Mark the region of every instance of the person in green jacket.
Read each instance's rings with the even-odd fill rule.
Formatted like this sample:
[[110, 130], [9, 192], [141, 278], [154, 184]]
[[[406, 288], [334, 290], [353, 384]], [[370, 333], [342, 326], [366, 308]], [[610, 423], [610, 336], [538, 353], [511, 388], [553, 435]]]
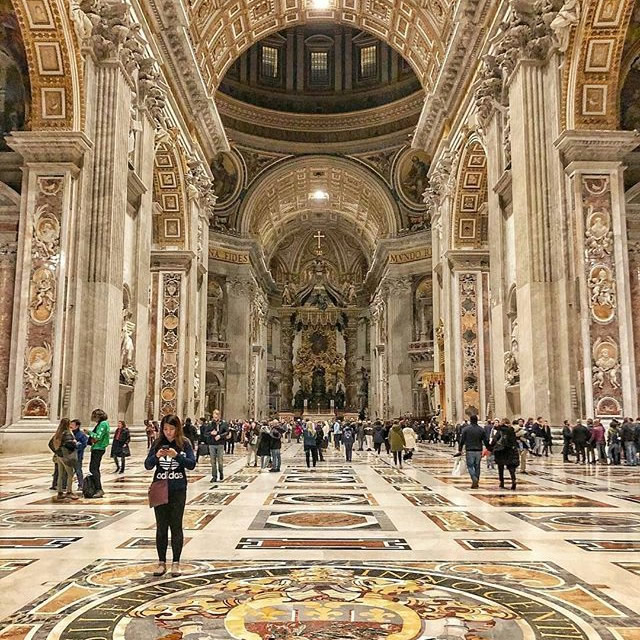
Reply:
[[89, 470], [95, 481], [97, 491], [93, 497], [100, 498], [104, 496], [104, 492], [102, 488], [100, 470], [101, 461], [106, 449], [109, 445], [110, 433], [110, 428], [107, 415], [102, 409], [94, 409], [90, 417], [96, 424], [93, 430], [89, 434], [92, 443]]

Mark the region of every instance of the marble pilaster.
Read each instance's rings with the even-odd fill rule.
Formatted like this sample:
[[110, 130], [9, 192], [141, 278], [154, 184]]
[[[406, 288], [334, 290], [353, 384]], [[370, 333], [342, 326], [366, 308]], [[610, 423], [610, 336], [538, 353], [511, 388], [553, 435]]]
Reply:
[[[8, 387], [6, 428], [2, 433], [3, 449], [41, 447], [50, 436], [51, 428], [59, 421], [65, 376], [64, 343], [68, 338], [71, 302], [68, 297], [68, 281], [73, 264], [74, 227], [77, 211], [78, 177], [84, 156], [92, 145], [82, 133], [61, 132], [57, 133], [19, 132], [8, 137], [6, 142], [23, 157], [23, 179], [16, 267], [15, 291], [19, 292], [14, 301]], [[29, 434], [26, 438], [11, 437], [14, 433]]]
[[638, 411], [631, 291], [630, 286], [628, 240], [622, 158], [640, 143], [640, 136], [637, 132], [615, 131], [591, 132], [588, 136], [576, 131], [565, 131], [555, 143], [565, 161], [575, 219], [575, 268], [579, 284], [581, 316], [579, 336], [583, 361], [584, 401], [586, 414], [599, 417], [636, 415]]

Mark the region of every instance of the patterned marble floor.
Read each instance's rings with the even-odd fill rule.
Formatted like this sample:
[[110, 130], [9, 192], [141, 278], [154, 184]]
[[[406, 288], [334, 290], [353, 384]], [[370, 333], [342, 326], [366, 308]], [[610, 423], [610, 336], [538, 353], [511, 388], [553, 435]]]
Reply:
[[470, 490], [468, 479], [451, 477], [451, 449], [423, 446], [404, 470], [393, 469], [387, 456], [356, 452], [350, 465], [332, 448], [316, 470], [306, 470], [301, 447], [293, 443], [284, 449], [282, 473], [262, 473], [244, 466], [240, 455], [228, 457], [225, 483], [210, 484], [206, 458], [192, 475], [185, 521], [184, 576], [152, 578], [155, 554], [153, 513], [145, 504], [150, 474], [142, 469], [142, 449], [130, 460], [125, 477], [113, 474], [107, 460], [104, 465], [106, 498], [61, 505], [51, 502], [47, 457], [0, 458], [4, 471], [0, 483], [0, 640], [384, 640], [489, 640], [573, 639], [640, 640], [640, 469], [565, 466], [556, 458], [532, 461], [517, 493], [500, 490], [494, 472], [483, 472], [479, 490]]

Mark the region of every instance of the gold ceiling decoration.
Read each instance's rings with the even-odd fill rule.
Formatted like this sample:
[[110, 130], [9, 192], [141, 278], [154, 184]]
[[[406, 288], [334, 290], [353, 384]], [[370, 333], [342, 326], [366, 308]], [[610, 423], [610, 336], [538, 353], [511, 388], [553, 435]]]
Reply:
[[[340, 222], [346, 222], [351, 228], [352, 234], [361, 238], [364, 246], [372, 251], [379, 239], [396, 234], [399, 227], [397, 207], [389, 190], [379, 178], [366, 168], [353, 161], [331, 156], [309, 156], [280, 163], [256, 182], [244, 199], [238, 218], [238, 227], [243, 233], [259, 237], [265, 249], [265, 254], [269, 255], [285, 236], [297, 229], [317, 225], [339, 226]], [[323, 193], [328, 196], [321, 200], [312, 197], [317, 193]]]

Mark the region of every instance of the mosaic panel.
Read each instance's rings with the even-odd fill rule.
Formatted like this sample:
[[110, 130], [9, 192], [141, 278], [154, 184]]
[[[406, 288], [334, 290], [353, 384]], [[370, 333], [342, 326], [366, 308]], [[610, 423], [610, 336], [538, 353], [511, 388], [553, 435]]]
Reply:
[[614, 552], [623, 553], [636, 552], [640, 551], [640, 540], [626, 540], [604, 539], [599, 540], [585, 539], [568, 539], [566, 541], [577, 546], [585, 551], [594, 552]]
[[401, 494], [414, 505], [419, 507], [430, 506], [436, 507], [439, 506], [451, 506], [454, 504], [449, 500], [441, 495], [429, 492], [407, 492]]
[[300, 529], [351, 529], [396, 530], [387, 516], [381, 511], [333, 510], [333, 511], [260, 511], [249, 528], [251, 530], [277, 528]]
[[[155, 537], [134, 537], [129, 539], [116, 547], [119, 549], [155, 549]], [[184, 545], [186, 545], [192, 538], [186, 537], [184, 539]]]
[[130, 511], [104, 509], [106, 510], [79, 509], [75, 510], [31, 510], [0, 510], [0, 528], [21, 529], [73, 528], [82, 528], [97, 529], [102, 528], [128, 515]]
[[479, 328], [478, 306], [479, 302], [479, 286], [477, 273], [458, 273], [459, 314], [462, 368], [462, 398], [465, 415], [480, 414], [480, 385], [479, 344], [478, 340]]
[[264, 505], [322, 505], [353, 506], [362, 505], [377, 506], [377, 502], [371, 494], [361, 493], [320, 493], [316, 494], [308, 493], [277, 492], [267, 497]]
[[0, 502], [22, 497], [29, 495], [33, 492], [27, 491], [0, 491]]
[[509, 539], [497, 539], [493, 540], [485, 539], [456, 539], [455, 541], [461, 546], [467, 550], [480, 551], [525, 550], [529, 551], [530, 549], [518, 541]]
[[499, 530], [467, 511], [423, 511], [423, 513], [443, 531], [482, 531], [486, 532]]
[[594, 514], [583, 514], [579, 513], [569, 514], [565, 512], [509, 512], [510, 514], [546, 531], [565, 531], [569, 532], [576, 531], [612, 532], [629, 533], [640, 533], [640, 513], [608, 513], [602, 512]]
[[37, 560], [31, 559], [0, 559], [0, 579], [10, 575], [23, 568], [31, 564]]
[[242, 538], [235, 549], [280, 549], [329, 550], [402, 550], [411, 550], [410, 546], [404, 538], [383, 538], [377, 537], [373, 539], [365, 538], [332, 538]]
[[29, 640], [46, 640], [55, 628], [57, 636], [69, 640], [90, 640], [99, 625], [101, 638], [188, 638], [196, 628], [200, 635], [221, 640], [228, 638], [293, 638], [374, 640], [451, 637], [453, 623], [458, 637], [479, 638], [488, 637], [521, 640], [560, 638], [575, 640], [615, 640], [611, 629], [640, 629], [638, 615], [552, 563], [417, 561], [354, 562], [255, 561], [197, 561], [184, 563], [185, 574], [179, 578], [150, 576], [156, 563], [124, 560], [105, 560], [92, 563], [3, 622], [35, 630]]
[[488, 494], [473, 493], [474, 497], [493, 506], [500, 507], [570, 507], [593, 508], [611, 508], [613, 505], [601, 502], [582, 496], [571, 494]]
[[180, 313], [182, 286], [182, 273], [177, 272], [173, 273], [162, 273], [162, 307], [161, 350], [160, 395], [159, 402], [161, 415], [175, 414], [177, 406], [178, 372], [178, 364], [180, 348], [179, 339]]
[[213, 492], [205, 492], [188, 502], [189, 505], [197, 505], [201, 506], [216, 505], [229, 505], [239, 494], [235, 492], [211, 491]]
[[612, 564], [614, 564], [636, 575], [636, 576], [640, 576], [640, 562], [616, 562]]
[[0, 537], [0, 549], [24, 549], [28, 548], [35, 549], [57, 549], [64, 548], [75, 542], [83, 539], [79, 537]]
[[287, 474], [282, 478], [282, 482], [288, 484], [314, 484], [318, 483], [331, 484], [352, 484], [360, 481], [355, 474], [333, 474], [314, 473], [310, 474]]

